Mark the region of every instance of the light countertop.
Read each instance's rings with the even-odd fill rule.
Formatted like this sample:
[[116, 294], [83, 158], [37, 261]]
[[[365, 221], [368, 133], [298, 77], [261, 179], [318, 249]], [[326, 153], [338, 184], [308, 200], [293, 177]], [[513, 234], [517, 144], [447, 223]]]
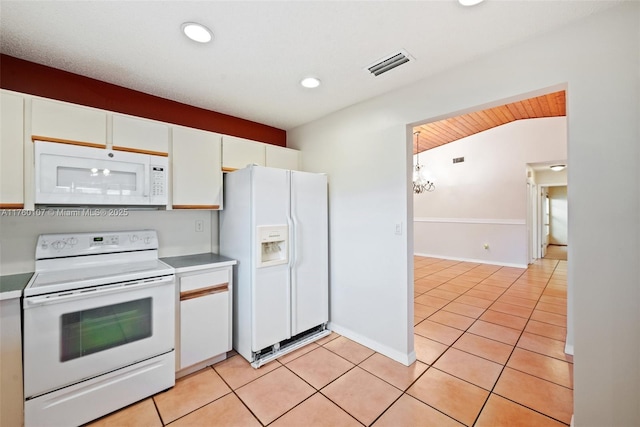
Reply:
[[4, 300], [8, 299], [19, 298], [22, 296], [22, 292], [28, 283], [34, 273], [30, 272], [28, 273], [23, 273], [10, 275], [0, 276], [0, 300]]
[[235, 265], [237, 262], [236, 260], [212, 253], [203, 253], [198, 254], [161, 258], [159, 259], [177, 270], [176, 273], [181, 273], [209, 268], [215, 268]]

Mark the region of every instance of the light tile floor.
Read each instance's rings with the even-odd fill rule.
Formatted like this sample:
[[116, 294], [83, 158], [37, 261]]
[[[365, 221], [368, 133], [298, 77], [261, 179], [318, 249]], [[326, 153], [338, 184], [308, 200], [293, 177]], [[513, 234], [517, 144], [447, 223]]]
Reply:
[[415, 257], [415, 347], [418, 361], [407, 367], [335, 333], [255, 370], [241, 356], [234, 354], [225, 361], [178, 380], [175, 387], [98, 420], [90, 426], [275, 426], [394, 426], [561, 426], [570, 424], [573, 402], [573, 358], [564, 353], [566, 326], [566, 261], [544, 259], [524, 269]]

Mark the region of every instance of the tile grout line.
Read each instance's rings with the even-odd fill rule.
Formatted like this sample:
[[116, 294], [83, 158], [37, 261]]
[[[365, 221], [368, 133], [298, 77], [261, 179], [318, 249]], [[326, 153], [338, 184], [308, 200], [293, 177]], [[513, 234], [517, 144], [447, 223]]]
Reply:
[[[547, 414], [545, 414], [535, 409], [520, 403], [494, 392], [496, 386], [513, 355], [518, 343], [524, 332], [535, 310], [535, 306], [525, 325], [509, 356], [495, 382], [486, 400], [475, 419], [472, 426], [476, 424], [480, 417], [491, 395], [494, 394], [521, 406], [538, 413], [546, 417], [567, 425], [567, 424]], [[540, 295], [536, 301], [536, 306], [543, 294], [556, 269], [559, 262], [556, 262], [556, 264], [548, 278], [542, 293]], [[555, 384], [555, 383], [525, 372], [527, 374], [548, 382]], [[522, 276], [521, 274], [518, 278]], [[513, 282], [517, 281], [517, 279]], [[508, 367], [512, 369], [514, 368]]]
[[[517, 347], [517, 344], [522, 336], [526, 327], [532, 316], [543, 294], [555, 272], [559, 262], [556, 262], [555, 265], [546, 280], [545, 285], [542, 289], [542, 291], [538, 297], [535, 301], [536, 302], [531, 311], [531, 313], [527, 319], [527, 321], [524, 326], [520, 333], [518, 338], [512, 347], [511, 352], [504, 365], [503, 364], [499, 375], [498, 375], [494, 384], [489, 392], [488, 396], [478, 414], [472, 425], [476, 423], [482, 413], [482, 412], [488, 401], [489, 397], [493, 394], [498, 394], [493, 391], [504, 371], [507, 366], [507, 364], [511, 358], [513, 353]], [[451, 349], [464, 333], [469, 333], [477, 335], [467, 331], [480, 319], [480, 317], [488, 311], [493, 303], [497, 302], [499, 298], [503, 296], [507, 291], [511, 289], [511, 287], [529, 270], [527, 268], [511, 282], [511, 284], [500, 293], [490, 306], [484, 309], [484, 310], [467, 329], [463, 330], [463, 334], [460, 335], [452, 344], [448, 346], [446, 350], [441, 353], [433, 362], [429, 367], [440, 371], [437, 367], [434, 366], [441, 357], [450, 349]], [[483, 279], [470, 288], [459, 296], [466, 294], [470, 290], [474, 288], [485, 280], [489, 278], [494, 274], [502, 268], [500, 268], [492, 273], [487, 277]], [[426, 294], [430, 291], [437, 288], [442, 285], [449, 282], [449, 281], [459, 277], [465, 273], [462, 273], [458, 275], [435, 287], [426, 292], [421, 294], [422, 295]], [[437, 313], [442, 310], [450, 303], [456, 300], [458, 297], [454, 298], [456, 299], [450, 301], [449, 303], [444, 306], [440, 308], [435, 312], [423, 320], [426, 320]], [[539, 413], [547, 417], [555, 420], [555, 418], [548, 416], [550, 415], [543, 414], [538, 411], [516, 402], [513, 402], [518, 405], [522, 406]], [[478, 387], [477, 385], [456, 376], [445, 371], [441, 371], [445, 373], [475, 386]], [[433, 322], [455, 329], [458, 329], [447, 325], [434, 321]], [[542, 378], [532, 375], [533, 376], [542, 380], [548, 381]], [[553, 384], [557, 384], [551, 381], [549, 382]], [[495, 325], [501, 326], [505, 326], [497, 324]], [[494, 340], [493, 341], [499, 342], [501, 341]], [[491, 338], [484, 337], [484, 338], [491, 339]], [[519, 315], [514, 317], [520, 317]], [[487, 323], [495, 324], [491, 322]], [[471, 269], [467, 271], [474, 270]], [[513, 303], [509, 305], [514, 305]], [[482, 308], [481, 306], [477, 308]], [[511, 315], [513, 314], [505, 313]], [[418, 324], [422, 322], [421, 320]], [[464, 351], [463, 349], [459, 351]], [[472, 354], [471, 352], [467, 354]], [[480, 357], [479, 355], [475, 357]], [[483, 358], [485, 360], [489, 360], [484, 358]], [[556, 385], [563, 386], [558, 384]], [[512, 401], [509, 398], [508, 400]], [[562, 423], [561, 421], [557, 420], [558, 421]], [[415, 295], [414, 298], [415, 300]], [[465, 303], [460, 303], [463, 304]], [[509, 328], [512, 329], [514, 328]], [[516, 330], [518, 329], [513, 329]], [[424, 337], [427, 338], [429, 337]], [[558, 360], [560, 359], [555, 359]], [[530, 375], [532, 374], [527, 374]], [[427, 402], [422, 402], [425, 403]]]

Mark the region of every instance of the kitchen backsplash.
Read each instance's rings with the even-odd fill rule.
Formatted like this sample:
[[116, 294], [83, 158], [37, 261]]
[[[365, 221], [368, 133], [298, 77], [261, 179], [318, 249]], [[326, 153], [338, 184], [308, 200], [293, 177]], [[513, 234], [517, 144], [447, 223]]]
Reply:
[[[22, 211], [18, 210], [0, 210], [0, 275], [7, 275], [33, 271], [35, 248], [38, 235], [50, 233], [77, 232], [95, 232], [140, 229], [154, 229], [158, 232], [160, 247], [158, 256], [163, 257], [209, 252], [218, 252], [218, 213], [214, 211], [143, 211], [123, 208], [105, 209], [90, 208], [85, 210], [73, 211], [49, 210]], [[202, 231], [196, 231], [196, 223], [202, 223]]]

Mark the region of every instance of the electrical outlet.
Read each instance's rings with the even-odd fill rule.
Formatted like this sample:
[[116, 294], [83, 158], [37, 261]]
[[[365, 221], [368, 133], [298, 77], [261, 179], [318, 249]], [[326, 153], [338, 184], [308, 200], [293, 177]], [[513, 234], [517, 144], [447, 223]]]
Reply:
[[486, 251], [487, 250], [489, 249], [489, 245], [488, 243], [484, 243], [483, 247]]
[[203, 232], [204, 230], [204, 221], [202, 220], [196, 220], [195, 223], [195, 231], [198, 232]]

